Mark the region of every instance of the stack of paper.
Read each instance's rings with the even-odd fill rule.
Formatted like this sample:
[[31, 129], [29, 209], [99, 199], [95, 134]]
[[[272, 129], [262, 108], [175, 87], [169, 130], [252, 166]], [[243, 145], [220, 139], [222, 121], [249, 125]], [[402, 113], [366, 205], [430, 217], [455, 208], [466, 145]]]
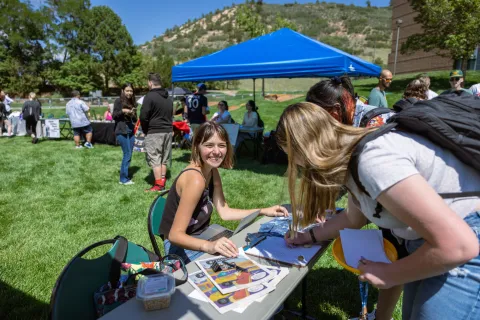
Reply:
[[[202, 270], [189, 275], [189, 281], [196, 290], [192, 292], [189, 296], [196, 299], [209, 302], [218, 311], [222, 314], [231, 310], [241, 313], [254, 301], [262, 301], [266, 294], [274, 290], [276, 285], [288, 274], [288, 269], [273, 267], [259, 265], [244, 255], [239, 255], [239, 257], [232, 259], [227, 259], [223, 257], [218, 257], [195, 262]], [[210, 268], [211, 264], [215, 261], [222, 263], [222, 260], [229, 260], [226, 262], [234, 262], [242, 269], [232, 269], [216, 272]]]
[[345, 261], [351, 268], [357, 268], [358, 264], [362, 257], [373, 262], [378, 262], [391, 263], [385, 253], [382, 234], [380, 230], [373, 230], [375, 229], [367, 230], [345, 229], [340, 231], [340, 235]]

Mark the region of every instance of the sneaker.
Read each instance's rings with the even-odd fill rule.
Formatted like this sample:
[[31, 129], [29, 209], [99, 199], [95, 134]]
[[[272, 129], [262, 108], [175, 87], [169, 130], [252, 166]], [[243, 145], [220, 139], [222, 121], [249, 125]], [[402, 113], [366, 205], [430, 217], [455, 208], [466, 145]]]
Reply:
[[92, 149], [93, 147], [93, 145], [89, 142], [85, 142], [84, 146], [89, 149]]
[[82, 149], [84, 147], [80, 145], [79, 145], [74, 148], [78, 149]]
[[166, 188], [161, 186], [156, 184], [157, 185], [155, 185], [150, 188], [145, 190], [147, 192], [160, 192], [164, 190]]
[[126, 182], [119, 182], [120, 185], [132, 185], [135, 183], [133, 181], [129, 180]]

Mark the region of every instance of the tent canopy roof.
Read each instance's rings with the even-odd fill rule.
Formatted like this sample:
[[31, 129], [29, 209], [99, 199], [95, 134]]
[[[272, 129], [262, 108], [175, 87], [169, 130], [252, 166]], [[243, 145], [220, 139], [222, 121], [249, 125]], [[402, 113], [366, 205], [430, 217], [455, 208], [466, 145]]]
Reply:
[[350, 76], [379, 76], [381, 71], [380, 67], [313, 39], [287, 28], [283, 28], [275, 32], [234, 45], [214, 53], [183, 63], [172, 68], [172, 82], [197, 81], [204, 81], [267, 78], [329, 77], [340, 76], [346, 74]]

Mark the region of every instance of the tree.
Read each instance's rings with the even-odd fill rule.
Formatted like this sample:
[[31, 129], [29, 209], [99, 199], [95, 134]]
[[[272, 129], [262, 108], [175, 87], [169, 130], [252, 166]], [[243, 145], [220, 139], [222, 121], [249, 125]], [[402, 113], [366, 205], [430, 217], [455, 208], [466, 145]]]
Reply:
[[3, 89], [10, 91], [10, 93], [18, 93], [23, 94], [29, 91], [38, 89], [42, 82], [41, 75], [44, 65], [45, 51], [42, 44], [45, 39], [45, 25], [48, 21], [43, 12], [33, 9], [29, 3], [24, 3], [17, 0], [4, 0], [0, 2], [0, 9], [3, 19], [0, 19], [0, 77]]
[[238, 6], [236, 14], [236, 20], [238, 27], [244, 31], [248, 34], [250, 38], [258, 37], [267, 33], [267, 29], [265, 25], [262, 20], [261, 14], [257, 11], [262, 6], [256, 6], [253, 0], [250, 2], [247, 0], [245, 4]]
[[107, 92], [110, 80], [130, 72], [134, 68], [132, 58], [136, 53], [131, 36], [118, 15], [106, 6], [95, 6], [90, 11], [84, 27], [79, 30], [78, 36], [81, 41], [89, 44], [88, 54], [91, 55], [100, 67], [99, 71], [101, 72], [104, 78], [104, 87]]
[[454, 1], [444, 0], [411, 0], [412, 8], [419, 13], [414, 19], [418, 23], [423, 25], [423, 33], [415, 34], [409, 37], [405, 43], [400, 47], [403, 54], [419, 50], [430, 51], [435, 51], [440, 55], [463, 60], [463, 64], [462, 69], [465, 70], [467, 61], [476, 48], [480, 41], [479, 23], [480, 19], [480, 0], [458, 0]]
[[369, 0], [366, 1], [366, 5], [369, 9], [371, 6], [371, 1]]

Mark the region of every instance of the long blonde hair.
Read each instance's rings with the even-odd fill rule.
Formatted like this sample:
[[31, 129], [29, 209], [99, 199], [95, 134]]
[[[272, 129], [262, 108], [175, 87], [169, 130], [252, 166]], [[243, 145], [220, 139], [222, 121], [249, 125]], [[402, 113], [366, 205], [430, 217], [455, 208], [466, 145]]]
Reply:
[[[335, 202], [341, 186], [346, 183], [348, 166], [353, 150], [360, 139], [376, 128], [357, 128], [342, 124], [331, 116], [328, 112], [314, 104], [306, 102], [292, 104], [286, 108], [280, 118], [276, 135], [279, 146], [285, 150], [288, 155], [288, 167], [287, 171], [289, 192], [292, 206], [294, 230], [299, 225], [306, 226], [314, 222], [317, 215], [324, 215], [326, 210], [335, 210]], [[298, 191], [296, 182], [300, 172], [300, 187]], [[304, 213], [299, 213], [298, 208]]]

